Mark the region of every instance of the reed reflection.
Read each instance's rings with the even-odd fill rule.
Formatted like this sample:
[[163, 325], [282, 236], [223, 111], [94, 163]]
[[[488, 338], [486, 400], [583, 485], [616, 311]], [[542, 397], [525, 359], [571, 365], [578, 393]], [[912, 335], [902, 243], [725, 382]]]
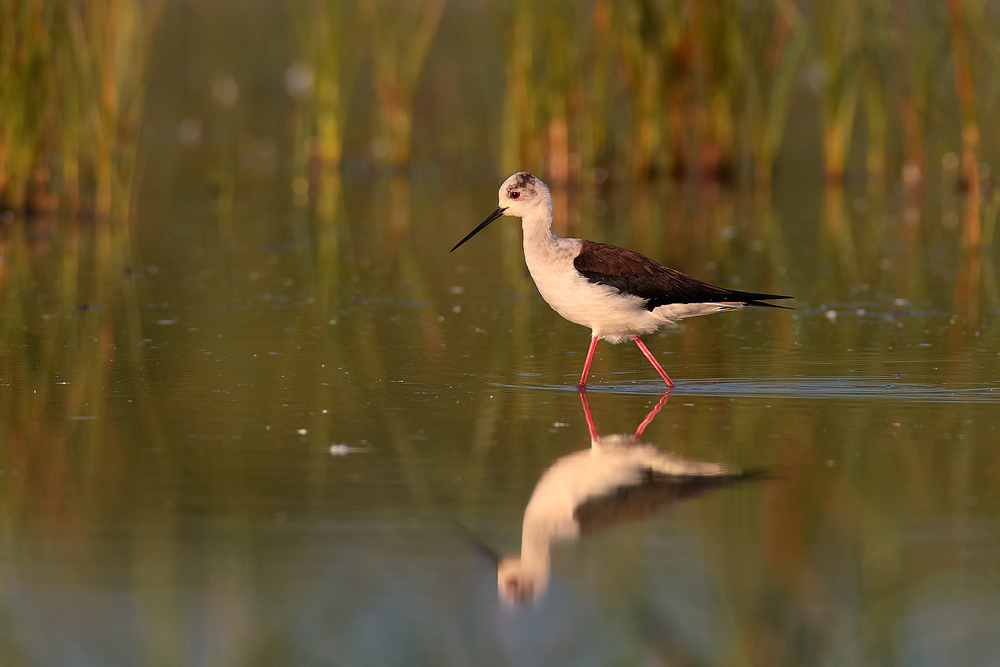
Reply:
[[571, 539], [591, 534], [624, 522], [642, 519], [676, 502], [741, 481], [761, 476], [761, 472], [746, 472], [717, 463], [689, 460], [642, 441], [643, 432], [667, 403], [671, 393], [666, 392], [633, 432], [600, 436], [594, 423], [586, 393], [581, 390], [580, 397], [591, 440], [590, 447], [560, 458], [542, 474], [525, 509], [520, 553], [498, 559], [498, 590], [500, 598], [507, 604], [525, 604], [537, 600], [546, 589], [550, 576], [550, 546], [555, 539]]

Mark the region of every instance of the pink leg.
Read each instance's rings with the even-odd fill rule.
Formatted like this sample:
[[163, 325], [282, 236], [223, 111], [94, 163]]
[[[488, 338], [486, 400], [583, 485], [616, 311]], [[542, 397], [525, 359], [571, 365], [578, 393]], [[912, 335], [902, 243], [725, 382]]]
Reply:
[[585, 388], [579, 388], [579, 393], [585, 417], [590, 435], [592, 441], [597, 441], [599, 437], [592, 416]]
[[645, 345], [644, 345], [639, 337], [635, 337], [634, 340], [637, 345], [645, 356], [655, 368], [660, 376], [669, 387], [674, 387], [675, 383], [670, 378], [665, 371]]
[[637, 439], [641, 437], [644, 430], [654, 419], [666, 404], [671, 394], [668, 390], [662, 396], [656, 405], [637, 428], [634, 435]]
[[599, 338], [593, 336], [590, 345], [581, 377], [577, 387], [579, 389], [584, 389], [586, 386], [586, 382]]

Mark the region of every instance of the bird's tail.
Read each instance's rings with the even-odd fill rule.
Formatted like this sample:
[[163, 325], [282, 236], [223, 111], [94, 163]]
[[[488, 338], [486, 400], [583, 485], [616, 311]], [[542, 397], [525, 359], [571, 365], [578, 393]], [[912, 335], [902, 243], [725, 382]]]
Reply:
[[739, 293], [740, 300], [744, 305], [786, 309], [791, 309], [793, 308], [765, 302], [766, 300], [783, 299], [789, 299], [795, 297], [784, 295], [777, 295], [758, 293], [744, 293]]

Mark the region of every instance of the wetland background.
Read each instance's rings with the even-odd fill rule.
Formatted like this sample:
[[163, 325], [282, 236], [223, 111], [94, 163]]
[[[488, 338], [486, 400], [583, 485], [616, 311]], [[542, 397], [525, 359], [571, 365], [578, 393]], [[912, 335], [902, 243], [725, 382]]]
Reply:
[[[1000, 650], [998, 441], [996, 189], [999, 7], [993, 2], [588, 2], [207, 2], [2, 0], [0, 8], [0, 597], [0, 657], [8, 665], [99, 664], [991, 664]], [[647, 341], [679, 385], [644, 439], [688, 458], [783, 472], [777, 480], [719, 491], [553, 551], [553, 583], [536, 606], [512, 611], [497, 602], [494, 572], [454, 534], [455, 519], [504, 551], [517, 551], [523, 509], [540, 474], [559, 457], [591, 444], [574, 385], [589, 337], [544, 305], [524, 270], [516, 222], [498, 223], [452, 256], [446, 250], [495, 207], [496, 187], [518, 169], [531, 170], [552, 185], [559, 232], [624, 245], [712, 283], [796, 295], [795, 312], [746, 311], [695, 320]], [[601, 346], [590, 401], [600, 433], [631, 432], [661, 396], [651, 369], [633, 348]]]

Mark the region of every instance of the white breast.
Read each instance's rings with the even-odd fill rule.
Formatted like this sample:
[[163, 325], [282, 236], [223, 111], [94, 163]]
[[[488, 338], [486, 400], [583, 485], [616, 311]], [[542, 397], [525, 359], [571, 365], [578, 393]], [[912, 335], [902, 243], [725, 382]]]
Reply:
[[593, 335], [614, 343], [650, 333], [671, 321], [666, 312], [648, 311], [644, 309], [645, 299], [623, 294], [615, 288], [590, 282], [577, 271], [573, 262], [580, 251], [581, 241], [577, 239], [565, 239], [557, 237], [547, 230], [547, 234], [532, 234], [525, 230], [524, 249], [527, 266], [541, 296], [554, 310], [567, 320], [592, 329]]

